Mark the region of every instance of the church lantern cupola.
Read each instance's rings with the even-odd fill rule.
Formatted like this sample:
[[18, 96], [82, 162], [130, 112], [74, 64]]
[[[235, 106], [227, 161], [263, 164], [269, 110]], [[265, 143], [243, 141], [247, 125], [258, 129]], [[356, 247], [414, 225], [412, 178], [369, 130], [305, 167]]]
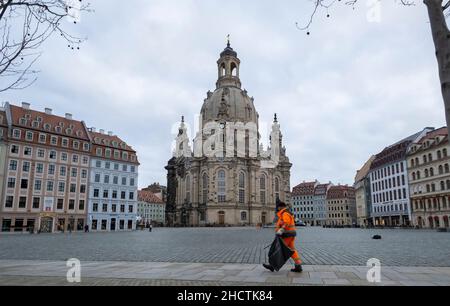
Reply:
[[237, 56], [237, 52], [231, 48], [229, 38], [228, 41], [227, 46], [221, 54], [219, 60], [217, 61], [218, 67], [218, 80], [215, 87], [219, 88], [227, 86], [233, 86], [241, 88], [241, 83], [239, 77], [239, 71], [240, 61]]

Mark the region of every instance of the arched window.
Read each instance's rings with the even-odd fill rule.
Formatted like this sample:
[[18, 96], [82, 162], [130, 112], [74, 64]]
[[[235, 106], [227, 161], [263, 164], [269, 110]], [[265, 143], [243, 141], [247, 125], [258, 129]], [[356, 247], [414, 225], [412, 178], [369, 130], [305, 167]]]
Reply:
[[443, 150], [443, 157], [446, 157], [447, 155], [447, 150], [445, 147]]
[[429, 176], [429, 172], [428, 169], [425, 169], [424, 174], [425, 172], [425, 177], [428, 177]]
[[440, 182], [441, 190], [445, 190], [445, 185], [444, 181], [442, 181]]
[[225, 171], [223, 170], [219, 170], [217, 176], [218, 194], [218, 202], [221, 203], [226, 202], [226, 178]]
[[415, 161], [416, 166], [420, 165], [419, 164], [419, 158], [417, 157], [416, 156]]
[[242, 172], [240, 172], [239, 176], [239, 180], [238, 184], [239, 188], [239, 203], [243, 204], [244, 202], [245, 204], [245, 174]]
[[231, 69], [231, 75], [233, 76], [237, 76], [237, 65], [233, 62], [230, 67]]
[[221, 77], [225, 76], [226, 72], [225, 63], [222, 63], [219, 70], [220, 70], [220, 77]]
[[411, 161], [411, 167], [414, 167], [415, 166], [415, 162], [413, 158]]
[[416, 175], [418, 180], [421, 178], [420, 174], [420, 170], [419, 172], [418, 170]]
[[439, 174], [443, 174], [444, 172], [442, 164], [441, 166], [440, 164], [438, 168]]
[[426, 184], [426, 192], [429, 193], [430, 191], [430, 185], [428, 184]]
[[442, 158], [442, 155], [440, 150], [438, 150], [437, 153], [437, 158], [440, 159]]
[[247, 219], [247, 212], [243, 211], [241, 213], [241, 221], [246, 221]]
[[446, 183], [447, 189], [450, 189], [450, 180], [446, 180]]
[[445, 173], [449, 173], [450, 169], [448, 164], [446, 164], [444, 165]]
[[432, 155], [430, 152], [428, 155], [428, 161], [431, 162], [433, 160]]
[[423, 163], [427, 163], [427, 156], [425, 155], [423, 155]]
[[434, 168], [430, 168], [430, 176], [434, 176]]
[[205, 205], [207, 203], [208, 191], [208, 177], [206, 173], [204, 173], [202, 177], [202, 201]]
[[260, 200], [262, 205], [265, 205], [266, 203], [266, 178], [265, 174], [262, 174], [260, 178]]
[[191, 202], [191, 182], [189, 174], [186, 178], [186, 182], [185, 180], [186, 186], [186, 199], [188, 203]]
[[280, 199], [280, 191], [279, 180], [277, 176], [275, 179], [275, 195], [274, 193], [275, 197], [275, 201], [277, 199]]
[[414, 171], [412, 174], [412, 180], [416, 180], [416, 175]]

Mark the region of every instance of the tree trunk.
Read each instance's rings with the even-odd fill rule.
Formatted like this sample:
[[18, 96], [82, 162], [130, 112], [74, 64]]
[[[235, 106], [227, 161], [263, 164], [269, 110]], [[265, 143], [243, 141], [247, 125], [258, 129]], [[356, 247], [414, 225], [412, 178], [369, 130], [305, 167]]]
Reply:
[[440, 81], [441, 83], [441, 89], [444, 102], [447, 127], [450, 137], [450, 33], [446, 23], [443, 8], [443, 0], [424, 0], [424, 4], [427, 6], [432, 35], [435, 47], [438, 64]]

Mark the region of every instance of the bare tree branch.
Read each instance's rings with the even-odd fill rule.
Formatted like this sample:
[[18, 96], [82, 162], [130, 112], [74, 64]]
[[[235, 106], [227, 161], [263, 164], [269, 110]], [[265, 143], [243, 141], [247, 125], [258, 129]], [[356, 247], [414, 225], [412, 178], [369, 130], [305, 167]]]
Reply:
[[[68, 33], [63, 26], [63, 19], [68, 18], [73, 18], [72, 14], [78, 5], [79, 12], [91, 12], [89, 3], [85, 4], [80, 0], [0, 0], [0, 92], [13, 89], [22, 89], [27, 87], [35, 82], [38, 71], [32, 70], [33, 65], [41, 55], [40, 49], [43, 43], [52, 35], [57, 34], [67, 43], [69, 48], [75, 49], [79, 49], [79, 45], [87, 39], [78, 37]], [[72, 20], [76, 24], [76, 18]]]

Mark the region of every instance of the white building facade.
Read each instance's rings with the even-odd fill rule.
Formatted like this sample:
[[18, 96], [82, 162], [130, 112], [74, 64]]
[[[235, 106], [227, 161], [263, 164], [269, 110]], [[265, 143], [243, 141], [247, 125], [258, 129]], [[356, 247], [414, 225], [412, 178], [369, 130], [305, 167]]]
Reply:
[[411, 213], [407, 167], [406, 154], [409, 147], [420, 139], [428, 132], [433, 129], [425, 128], [424, 130], [386, 148], [376, 156], [372, 164], [369, 172], [372, 206], [371, 215], [372, 221], [375, 226], [407, 226], [411, 224]]
[[138, 193], [138, 204], [137, 213], [138, 217], [141, 221], [141, 224], [145, 225], [150, 224], [164, 224], [165, 220], [165, 203], [156, 195], [149, 191], [140, 190]]
[[317, 185], [314, 191], [313, 201], [313, 205], [314, 221], [316, 226], [322, 226], [326, 225], [327, 213], [327, 199], [326, 201], [328, 189], [333, 185], [330, 183], [328, 184], [321, 184]]
[[88, 214], [88, 223], [90, 231], [128, 231], [136, 229], [137, 209], [138, 163], [135, 150], [134, 151], [116, 136], [111, 133], [105, 134], [102, 130], [98, 134], [92, 128], [90, 131], [93, 143], [93, 152], [91, 160], [89, 187]]

